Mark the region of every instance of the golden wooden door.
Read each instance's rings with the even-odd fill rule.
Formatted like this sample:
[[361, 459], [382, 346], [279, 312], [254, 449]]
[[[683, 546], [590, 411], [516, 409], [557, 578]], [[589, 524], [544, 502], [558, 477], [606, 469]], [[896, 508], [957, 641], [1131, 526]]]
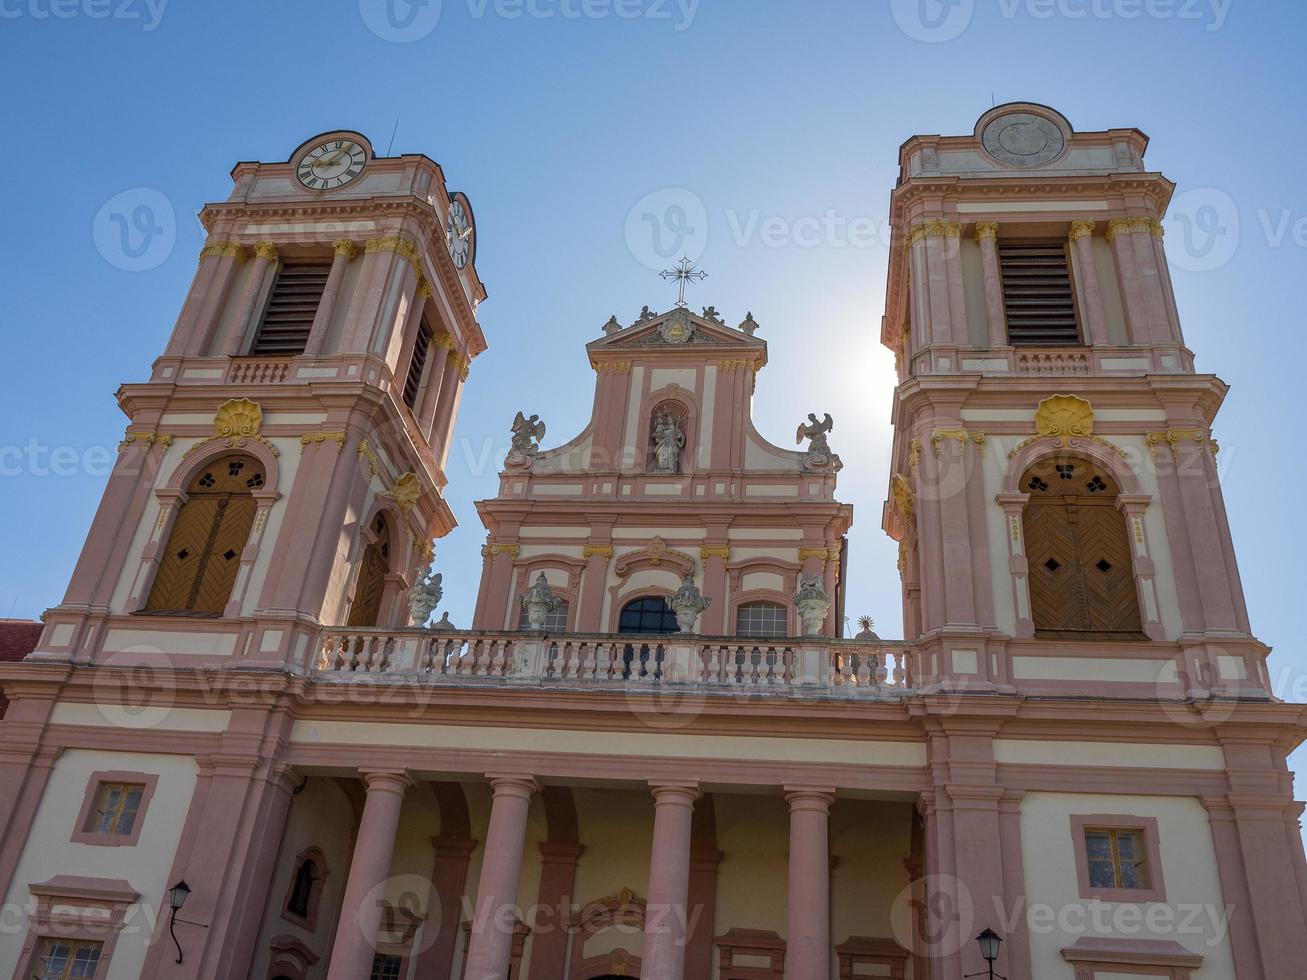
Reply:
[[220, 616], [229, 601], [239, 567], [241, 554], [247, 542], [257, 508], [251, 491], [264, 485], [263, 469], [254, 459], [236, 455], [215, 461], [192, 480], [185, 501], [175, 519], [145, 609], [149, 612]]
[[1031, 495], [1023, 516], [1033, 622], [1039, 633], [1089, 637], [1100, 634], [1141, 634], [1141, 622], [1125, 517], [1116, 507], [1117, 487], [1108, 475], [1079, 457], [1060, 457], [1036, 463], [1022, 478], [1022, 489]]
[[353, 600], [346, 625], [354, 627], [378, 626], [385, 583], [385, 577], [388, 573], [389, 541], [388, 527], [383, 516], [378, 515], [372, 526], [374, 540], [365, 547]]

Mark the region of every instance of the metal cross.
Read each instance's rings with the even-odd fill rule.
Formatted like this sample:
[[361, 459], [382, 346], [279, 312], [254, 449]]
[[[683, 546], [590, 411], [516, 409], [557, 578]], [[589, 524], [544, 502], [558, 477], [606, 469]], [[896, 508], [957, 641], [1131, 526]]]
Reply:
[[679, 283], [679, 297], [676, 306], [683, 308], [687, 306], [685, 299], [685, 292], [687, 283], [701, 281], [709, 277], [707, 273], [694, 268], [693, 264], [686, 256], [673, 268], [659, 273], [660, 277], [669, 281], [673, 280]]

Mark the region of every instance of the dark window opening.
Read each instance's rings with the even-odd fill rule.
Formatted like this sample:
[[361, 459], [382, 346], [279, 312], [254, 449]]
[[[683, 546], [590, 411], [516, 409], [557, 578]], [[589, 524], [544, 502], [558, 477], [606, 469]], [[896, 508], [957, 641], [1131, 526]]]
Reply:
[[415, 408], [423, 377], [433, 332], [424, 318], [419, 326], [403, 390], [403, 401], [411, 410]]
[[304, 353], [331, 268], [329, 264], [313, 263], [285, 263], [279, 268], [257, 333], [250, 351], [251, 355], [274, 356], [292, 356]]
[[621, 612], [618, 632], [624, 634], [632, 633], [667, 634], [679, 632], [675, 614], [662, 597], [644, 597], [627, 604]]
[[1000, 241], [998, 248], [1009, 343], [1015, 346], [1072, 346], [1080, 344], [1075, 299], [1066, 247], [1062, 242], [1018, 243]]

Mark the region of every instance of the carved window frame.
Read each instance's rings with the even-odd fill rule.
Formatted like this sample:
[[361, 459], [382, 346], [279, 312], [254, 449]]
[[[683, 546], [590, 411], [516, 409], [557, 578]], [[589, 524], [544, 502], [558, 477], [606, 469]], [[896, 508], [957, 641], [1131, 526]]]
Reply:
[[[282, 905], [281, 917], [311, 933], [316, 931], [322, 898], [330, 871], [322, 849], [314, 845], [299, 851], [293, 864]], [[313, 862], [317, 870], [310, 889], [308, 904], [307, 915], [301, 916], [294, 911], [290, 907], [301, 868], [309, 861]]]
[[35, 975], [41, 945], [47, 940], [99, 943], [101, 948], [95, 972], [85, 980], [104, 980], [108, 973], [114, 952], [128, 909], [141, 898], [126, 881], [60, 875], [42, 883], [29, 885], [28, 889], [36, 900], [36, 909], [29, 919], [28, 931], [12, 976], [12, 980], [27, 980]]
[[[1084, 899], [1096, 899], [1100, 901], [1141, 904], [1167, 901], [1160, 849], [1159, 827], [1157, 818], [1126, 814], [1072, 814], [1070, 820], [1079, 895]], [[1086, 836], [1087, 830], [1135, 830], [1142, 834], [1145, 849], [1149, 886], [1145, 888], [1107, 888], [1091, 886]]]
[[[83, 800], [69, 842], [102, 847], [134, 846], [138, 843], [159, 778], [159, 774], [123, 771], [96, 771], [89, 776]], [[100, 833], [94, 830], [88, 830], [103, 786], [114, 783], [143, 786], [142, 796], [131, 831], [127, 834]]]

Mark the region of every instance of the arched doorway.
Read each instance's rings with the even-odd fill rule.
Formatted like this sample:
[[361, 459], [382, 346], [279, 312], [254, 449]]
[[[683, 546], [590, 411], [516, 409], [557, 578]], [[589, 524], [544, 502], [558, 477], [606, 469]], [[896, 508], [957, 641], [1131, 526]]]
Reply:
[[1111, 474], [1095, 463], [1077, 456], [1054, 456], [1038, 461], [1023, 474], [1020, 487], [1029, 497], [1023, 520], [1033, 622], [1038, 635], [1062, 638], [1143, 637], [1126, 519], [1117, 506], [1119, 488]]
[[265, 486], [264, 468], [256, 459], [241, 455], [230, 455], [215, 460], [193, 477], [186, 490], [187, 498], [176, 515], [166, 546], [160, 555], [159, 569], [144, 608], [146, 612], [207, 616], [220, 616], [231, 596], [239, 568], [241, 554], [249, 537], [257, 507], [252, 492]]
[[390, 529], [384, 514], [377, 514], [371, 525], [372, 539], [365, 547], [353, 600], [346, 625], [353, 627], [370, 627], [378, 625], [386, 577], [389, 571], [390, 544]]

